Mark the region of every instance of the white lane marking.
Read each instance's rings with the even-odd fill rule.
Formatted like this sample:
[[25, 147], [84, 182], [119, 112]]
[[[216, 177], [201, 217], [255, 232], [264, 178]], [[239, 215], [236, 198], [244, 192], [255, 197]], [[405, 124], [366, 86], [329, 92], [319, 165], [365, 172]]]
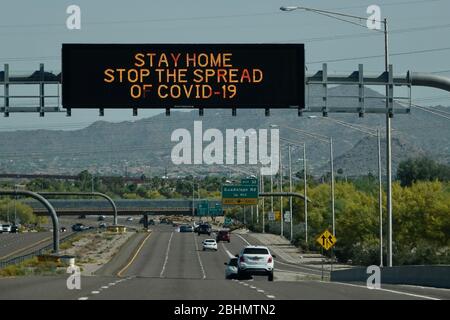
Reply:
[[110, 287], [108, 286], [102, 286], [101, 289], [108, 289]]
[[84, 300], [82, 301], [87, 300], [90, 298], [86, 297], [81, 297], [77, 299], [80, 300]]
[[271, 299], [275, 299], [275, 296], [271, 295], [266, 295], [266, 297]]
[[110, 283], [109, 282], [109, 286], [115, 286], [117, 284], [114, 282]]
[[426, 299], [431, 300], [440, 300], [442, 299], [427, 296], [415, 294], [404, 292], [388, 289], [382, 289], [384, 288], [376, 289], [369, 289], [365, 286], [353, 284], [346, 283], [340, 282], [325, 282], [321, 281], [319, 282], [328, 283], [337, 284], [350, 286], [362, 288], [369, 290], [382, 291], [388, 292], [396, 294], [411, 296], [413, 297]]
[[262, 293], [264, 293], [264, 290], [260, 289], [258, 289], [257, 292]]
[[160, 278], [164, 278], [163, 277], [168, 260], [169, 256], [170, 248], [172, 239], [174, 232], [172, 232], [170, 237], [166, 251], [166, 254], [164, 263], [160, 274]]
[[244, 241], [247, 245], [251, 245], [251, 243], [249, 242], [244, 238], [240, 235], [239, 234], [235, 234]]
[[244, 286], [249, 286], [249, 284], [247, 283], [243, 283]]
[[224, 243], [222, 243], [222, 246], [225, 251], [230, 259], [235, 257], [226, 247]]
[[193, 232], [193, 237], [195, 245], [197, 255], [198, 259], [201, 269], [201, 270], [203, 274], [203, 279], [206, 279], [206, 275], [203, 264], [202, 263], [199, 252], [199, 248], [196, 240], [195, 234]]
[[91, 294], [98, 294], [101, 292], [99, 291], [92, 291]]
[[254, 286], [250, 286], [251, 289], [256, 289], [256, 287]]

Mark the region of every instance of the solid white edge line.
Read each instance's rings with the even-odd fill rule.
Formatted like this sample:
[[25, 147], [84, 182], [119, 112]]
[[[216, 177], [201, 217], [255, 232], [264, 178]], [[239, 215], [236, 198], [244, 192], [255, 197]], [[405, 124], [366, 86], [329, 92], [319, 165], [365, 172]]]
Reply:
[[347, 283], [341, 282], [329, 282], [321, 281], [319, 282], [328, 283], [339, 284], [344, 285], [362, 288], [369, 290], [379, 291], [383, 291], [401, 295], [405, 295], [409, 296], [431, 300], [440, 300], [442, 299], [427, 296], [410, 293], [404, 292], [388, 289], [381, 288], [379, 289], [370, 289], [365, 286]]

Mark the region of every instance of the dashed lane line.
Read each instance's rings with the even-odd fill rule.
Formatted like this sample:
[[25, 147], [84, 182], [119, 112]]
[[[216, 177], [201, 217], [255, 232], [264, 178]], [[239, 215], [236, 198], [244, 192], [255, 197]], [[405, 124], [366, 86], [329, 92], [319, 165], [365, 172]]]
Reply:
[[195, 245], [197, 255], [198, 259], [201, 269], [203, 275], [203, 279], [206, 279], [206, 275], [203, 264], [201, 260], [200, 254], [199, 253], [199, 249], [196, 239], [195, 235], [193, 232], [193, 237]]

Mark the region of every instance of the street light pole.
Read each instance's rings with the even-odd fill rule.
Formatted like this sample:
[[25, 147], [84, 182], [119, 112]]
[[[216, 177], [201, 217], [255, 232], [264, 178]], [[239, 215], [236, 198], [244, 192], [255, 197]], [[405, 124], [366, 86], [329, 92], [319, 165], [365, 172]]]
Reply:
[[305, 225], [305, 242], [308, 243], [308, 214], [307, 195], [307, 178], [306, 159], [306, 143], [303, 143], [303, 157], [304, 177], [304, 205]]
[[331, 180], [331, 201], [332, 221], [332, 232], [335, 237], [335, 190], [334, 173], [334, 169], [333, 150], [333, 140], [331, 136], [329, 141], [330, 145], [330, 160]]
[[[392, 169], [391, 130], [391, 116], [389, 108], [390, 103], [389, 98], [390, 100], [389, 90], [390, 92], [389, 83], [386, 86], [386, 150], [387, 182], [387, 204], [388, 226], [388, 266], [391, 267], [393, 266], [392, 255], [392, 243], [393, 239], [392, 230]], [[384, 31], [385, 53], [385, 71], [388, 72], [389, 66], [388, 28], [388, 23], [386, 17], [384, 20]]]
[[192, 183], [192, 215], [194, 218], [195, 214], [194, 204], [195, 200], [194, 192], [195, 190], [195, 185], [193, 181]]
[[380, 253], [380, 267], [384, 266], [383, 265], [383, 227], [382, 206], [382, 185], [381, 180], [382, 182], [381, 167], [381, 150], [380, 133], [378, 128], [377, 131], [377, 140], [378, 162], [378, 172], [379, 190], [378, 194], [379, 216], [379, 223]]
[[[280, 192], [283, 192], [283, 170], [282, 159], [281, 148], [279, 145], [279, 158], [280, 156], [279, 165], [280, 185]], [[281, 195], [280, 200], [280, 223], [281, 225], [280, 234], [282, 238], [284, 235], [284, 226], [283, 207], [283, 198]]]
[[[288, 146], [289, 167], [289, 189], [291, 193], [293, 192], [292, 187], [292, 171], [291, 152], [291, 145]], [[290, 209], [290, 240], [292, 244], [293, 238], [293, 211], [292, 196], [289, 197]]]
[[[265, 201], [263, 196], [262, 203], [262, 233], [265, 233]], [[264, 194], [264, 175], [261, 174], [261, 190]]]

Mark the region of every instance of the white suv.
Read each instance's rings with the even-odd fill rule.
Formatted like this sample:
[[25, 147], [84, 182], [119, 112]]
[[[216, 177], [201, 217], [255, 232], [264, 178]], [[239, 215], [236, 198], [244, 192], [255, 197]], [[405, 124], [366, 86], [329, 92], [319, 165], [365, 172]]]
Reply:
[[274, 261], [275, 256], [271, 254], [268, 248], [263, 246], [247, 246], [237, 255], [238, 261], [238, 277], [241, 278], [252, 275], [267, 275], [269, 281], [273, 281]]

